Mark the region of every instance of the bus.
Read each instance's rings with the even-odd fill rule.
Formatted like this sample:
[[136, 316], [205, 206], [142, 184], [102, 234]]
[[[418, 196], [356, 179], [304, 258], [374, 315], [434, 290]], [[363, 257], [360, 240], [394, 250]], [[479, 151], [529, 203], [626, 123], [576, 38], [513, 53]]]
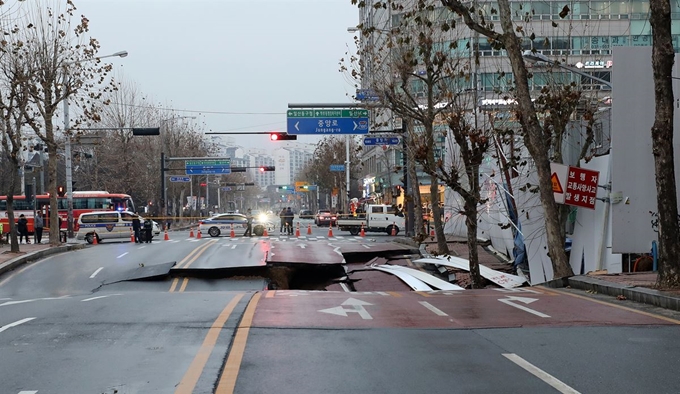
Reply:
[[[128, 211], [135, 212], [135, 208], [131, 195], [123, 194], [110, 193], [106, 191], [73, 191], [73, 209], [74, 231], [77, 231], [77, 225], [80, 214], [87, 212], [107, 210]], [[22, 213], [27, 219], [29, 233], [33, 234], [34, 222], [34, 209], [42, 213], [44, 220], [44, 226], [49, 228], [49, 194], [35, 196], [35, 208], [32, 201], [27, 201], [25, 196], [14, 196], [13, 202], [15, 222]], [[57, 197], [58, 215], [62, 220], [61, 229], [67, 229], [68, 203], [67, 196], [62, 197]], [[9, 222], [8, 215], [7, 196], [0, 196], [0, 221], [3, 225], [5, 233], [9, 232]]]

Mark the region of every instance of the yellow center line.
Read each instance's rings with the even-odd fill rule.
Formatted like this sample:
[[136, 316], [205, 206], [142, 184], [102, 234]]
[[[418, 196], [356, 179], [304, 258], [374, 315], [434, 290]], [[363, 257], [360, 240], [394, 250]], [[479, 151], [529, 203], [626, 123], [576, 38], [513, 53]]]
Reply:
[[172, 282], [171, 286], [169, 290], [169, 292], [174, 292], [179, 280], [178, 278], [174, 278]]
[[188, 284], [189, 278], [184, 278], [181, 286], [179, 290], [179, 292], [184, 292]]
[[218, 241], [212, 240], [207, 242], [202, 249], [197, 253], [183, 266], [180, 268], [184, 269], [188, 268], [193, 262], [197, 260], [200, 255], [211, 246], [217, 242]]
[[178, 385], [175, 394], [191, 394], [195, 387], [207, 362], [209, 357], [215, 346], [221, 330], [235, 307], [243, 296], [243, 293], [238, 293], [234, 297], [227, 305], [214, 322], [208, 332], [202, 344], [184, 376]]
[[416, 291], [416, 293], [424, 297], [432, 297], [432, 295], [422, 291]]
[[[204, 250], [208, 247], [216, 242], [218, 242], [214, 240], [211, 240], [205, 243], [206, 244], [201, 245], [193, 250], [182, 260], [176, 265], [176, 268], [187, 268], [181, 266], [186, 263], [189, 259], [196, 254], [198, 254]], [[195, 256], [194, 258], [194, 259], [198, 256]]]
[[541, 286], [536, 286], [538, 287], [534, 287], [533, 290], [540, 292], [546, 295], [556, 296], [559, 295], [561, 295], [554, 291], [554, 289]]
[[218, 384], [215, 394], [233, 394], [245, 348], [248, 335], [252, 322], [255, 310], [261, 294], [259, 292], [254, 295], [245, 311], [241, 322], [240, 323], [235, 337], [226, 363]]
[[391, 295], [392, 296], [397, 297], [401, 297], [403, 296], [399, 293], [394, 291], [388, 291], [387, 293]]
[[271, 290], [266, 292], [265, 298], [273, 298], [275, 295], [276, 291], [275, 290]]
[[590, 301], [596, 303], [624, 310], [645, 316], [654, 318], [675, 324], [680, 325], [680, 320], [675, 319], [651, 313], [620, 305], [618, 305], [604, 301], [593, 299], [589, 297], [571, 293], [560, 290], [552, 289], [559, 294], [565, 295]]

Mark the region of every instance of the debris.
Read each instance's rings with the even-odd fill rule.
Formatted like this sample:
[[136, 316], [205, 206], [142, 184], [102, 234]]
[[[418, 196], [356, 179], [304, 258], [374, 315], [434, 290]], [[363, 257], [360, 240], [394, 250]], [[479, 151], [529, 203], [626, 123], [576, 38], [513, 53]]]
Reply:
[[627, 298], [623, 295], [619, 295], [615, 298], [618, 300], [623, 301], [621, 300], [626, 300]]
[[461, 287], [450, 283], [429, 274], [425, 272], [410, 268], [406, 267], [389, 265], [381, 265], [379, 267], [402, 272], [410, 275], [414, 277], [431, 286], [435, 287], [441, 290], [465, 290]]
[[[518, 287], [522, 286], [526, 281], [526, 279], [518, 276], [497, 271], [480, 264], [479, 268], [481, 276], [490, 281], [506, 289]], [[469, 271], [469, 261], [458, 257], [450, 256], [445, 257], [426, 258], [415, 260], [414, 263], [422, 264], [426, 263], [438, 265], [443, 265]]]

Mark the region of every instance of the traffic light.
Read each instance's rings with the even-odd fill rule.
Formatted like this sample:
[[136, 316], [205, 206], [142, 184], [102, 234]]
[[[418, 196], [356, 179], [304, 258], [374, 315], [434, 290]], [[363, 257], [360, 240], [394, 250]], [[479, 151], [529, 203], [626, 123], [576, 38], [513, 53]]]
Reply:
[[297, 135], [290, 135], [286, 133], [270, 133], [270, 140], [272, 141], [293, 140], [297, 140]]
[[132, 128], [133, 134], [135, 136], [149, 136], [160, 135], [160, 129], [161, 128], [158, 127], [154, 128]]
[[57, 195], [60, 197], [64, 197], [66, 192], [64, 186], [58, 186], [57, 191]]
[[275, 166], [260, 166], [259, 169], [260, 172], [273, 171], [275, 171]]

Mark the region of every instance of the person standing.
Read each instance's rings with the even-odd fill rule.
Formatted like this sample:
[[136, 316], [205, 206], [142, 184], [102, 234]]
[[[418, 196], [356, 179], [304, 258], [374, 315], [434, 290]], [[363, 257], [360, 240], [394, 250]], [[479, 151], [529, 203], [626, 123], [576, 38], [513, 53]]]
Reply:
[[134, 233], [134, 237], [135, 243], [142, 243], [140, 239], [141, 220], [140, 219], [138, 212], [134, 212], [136, 216], [132, 219], [132, 228]]
[[28, 239], [28, 234], [27, 219], [26, 219], [24, 214], [21, 214], [18, 220], [17, 225], [17, 231], [19, 235], [19, 243], [21, 243], [22, 237], [25, 237], [26, 244], [30, 244], [29, 237]]
[[44, 224], [41, 213], [37, 212], [34, 218], [34, 224], [35, 242], [36, 244], [40, 244], [41, 242]]
[[280, 229], [279, 233], [283, 233], [284, 229], [284, 228], [286, 225], [286, 209], [284, 208], [283, 207], [280, 213], [279, 212], [280, 222]]
[[145, 237], [146, 243], [151, 243], [152, 241], [153, 222], [149, 219], [148, 218], [144, 220], [143, 228], [145, 232]]
[[288, 231], [288, 235], [293, 235], [293, 226], [294, 214], [291, 208], [289, 206], [286, 210], [285, 219], [286, 217], [286, 224]]
[[251, 208], [247, 209], [246, 215], [247, 225], [246, 230], [243, 236], [247, 237], [245, 236], [252, 237], [252, 226], [253, 218]]

